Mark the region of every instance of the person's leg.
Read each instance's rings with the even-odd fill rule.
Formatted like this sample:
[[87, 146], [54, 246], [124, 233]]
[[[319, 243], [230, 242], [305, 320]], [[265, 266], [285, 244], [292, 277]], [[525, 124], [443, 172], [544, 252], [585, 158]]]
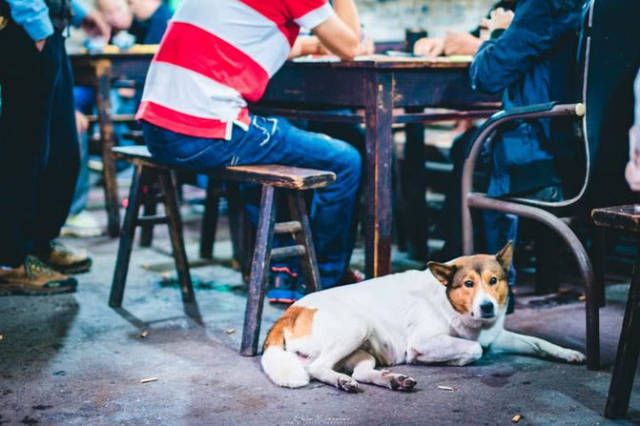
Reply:
[[89, 156], [88, 135], [86, 132], [79, 136], [79, 146], [80, 150], [79, 159], [79, 172], [70, 209], [69, 216], [75, 216], [86, 210], [90, 187], [90, 183], [88, 162]]
[[48, 119], [52, 95], [52, 88], [58, 72], [56, 65], [51, 59], [51, 47], [48, 42], [42, 52], [37, 51], [33, 42], [21, 27], [10, 21], [7, 27], [0, 32], [0, 51], [13, 53], [4, 56], [0, 62], [0, 86], [2, 86], [2, 113], [0, 117], [0, 193], [2, 197], [0, 204], [0, 265], [17, 266], [23, 263], [27, 254], [32, 248], [33, 224], [39, 219], [35, 214], [36, 189], [43, 156], [47, 143]]
[[60, 230], [68, 215], [78, 175], [80, 154], [73, 98], [73, 81], [71, 67], [64, 46], [64, 39], [60, 33], [53, 33], [48, 42], [55, 55], [55, 59], [59, 64], [60, 71], [55, 83], [49, 128], [49, 143], [44, 162], [44, 166], [38, 183], [36, 231], [34, 237], [34, 249], [36, 253], [46, 252], [52, 240], [59, 236]]
[[233, 165], [256, 164], [277, 164], [333, 171], [336, 175], [336, 181], [327, 187], [315, 190], [310, 214], [312, 230], [323, 288], [334, 286], [344, 273], [350, 259], [354, 241], [351, 236], [351, 226], [356, 195], [360, 184], [361, 158], [356, 149], [346, 143], [327, 136], [297, 129], [284, 119], [253, 116], [247, 132], [234, 125], [231, 141], [195, 138], [171, 132], [149, 124], [143, 126], [145, 140], [152, 154], [159, 161], [191, 168], [197, 170]]

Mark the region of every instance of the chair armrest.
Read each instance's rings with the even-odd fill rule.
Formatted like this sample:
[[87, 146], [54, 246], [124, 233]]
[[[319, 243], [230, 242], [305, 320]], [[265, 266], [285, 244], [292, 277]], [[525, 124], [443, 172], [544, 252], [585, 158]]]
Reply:
[[479, 133], [472, 145], [464, 165], [462, 182], [464, 198], [471, 190], [471, 181], [475, 167], [475, 164], [482, 147], [490, 135], [500, 126], [511, 121], [524, 119], [545, 118], [571, 116], [579, 117], [584, 116], [585, 112], [584, 104], [580, 103], [572, 104], [559, 104], [552, 102], [550, 103], [538, 104], [514, 108], [500, 111], [491, 116], [480, 128]]
[[462, 175], [461, 190], [463, 241], [463, 251], [470, 254], [473, 250], [473, 237], [468, 230], [472, 229], [471, 218], [467, 196], [472, 192], [473, 176], [476, 162], [482, 147], [493, 132], [500, 126], [511, 121], [522, 119], [547, 118], [566, 116], [571, 116], [582, 117], [585, 113], [585, 108], [583, 103], [569, 104], [546, 103], [515, 108], [498, 112], [491, 117], [482, 125], [465, 161]]

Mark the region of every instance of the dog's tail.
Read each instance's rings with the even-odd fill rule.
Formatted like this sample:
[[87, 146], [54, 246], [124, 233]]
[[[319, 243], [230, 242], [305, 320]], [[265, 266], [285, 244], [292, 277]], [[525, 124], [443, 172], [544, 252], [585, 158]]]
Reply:
[[308, 384], [310, 380], [309, 375], [301, 361], [296, 354], [286, 351], [284, 331], [289, 322], [286, 318], [282, 318], [276, 322], [269, 332], [264, 345], [261, 361], [262, 367], [267, 376], [276, 384], [280, 386], [292, 388], [302, 387]]

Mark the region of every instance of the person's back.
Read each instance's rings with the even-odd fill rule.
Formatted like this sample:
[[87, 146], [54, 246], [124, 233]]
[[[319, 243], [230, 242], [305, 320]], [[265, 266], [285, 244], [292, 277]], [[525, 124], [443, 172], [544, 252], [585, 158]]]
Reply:
[[[471, 67], [471, 79], [474, 89], [495, 93], [503, 92], [504, 109], [550, 102], [574, 102], [578, 100], [578, 93], [576, 55], [577, 39], [581, 16], [581, 0], [520, 0], [513, 21], [507, 29], [494, 31], [491, 38], [480, 47]], [[493, 171], [493, 178], [489, 189], [490, 195], [525, 194], [561, 183], [554, 163], [558, 160], [571, 156], [576, 142], [569, 122], [538, 120], [528, 123], [522, 123], [501, 133], [495, 147], [495, 161], [499, 167]]]
[[230, 126], [234, 122], [244, 128], [248, 125], [247, 101], [258, 101], [265, 90], [269, 79], [284, 63], [299, 31], [299, 26], [313, 28], [333, 14], [331, 7], [324, 0], [280, 1], [237, 0], [225, 2], [203, 2], [195, 0], [186, 0], [176, 12], [150, 69], [138, 118], [177, 132], [199, 137], [229, 138]]
[[[357, 151], [345, 142], [296, 128], [287, 121], [276, 117], [261, 117], [249, 113], [248, 103], [258, 101], [266, 89], [269, 79], [286, 61], [301, 26], [311, 30], [328, 50], [345, 59], [353, 59], [358, 48], [360, 23], [353, 0], [334, 0], [335, 12], [326, 0], [231, 0], [223, 2], [185, 0], [172, 19], [149, 69], [141, 104], [137, 117], [142, 120], [145, 139], [151, 153], [158, 161], [198, 170], [241, 164], [278, 164], [334, 171], [337, 177], [333, 185], [315, 191], [311, 212], [311, 223], [323, 288], [335, 285], [345, 273], [352, 252], [351, 223], [355, 199], [360, 181], [361, 160]], [[280, 291], [267, 296], [272, 300], [291, 300], [297, 297], [293, 294], [295, 284], [285, 286], [276, 277], [274, 289]], [[297, 278], [292, 265], [275, 269], [273, 275], [286, 270], [292, 278]]]

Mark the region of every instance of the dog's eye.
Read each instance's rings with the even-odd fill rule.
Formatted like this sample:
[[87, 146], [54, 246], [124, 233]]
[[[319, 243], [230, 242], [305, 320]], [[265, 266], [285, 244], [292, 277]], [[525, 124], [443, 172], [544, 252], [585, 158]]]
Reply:
[[496, 277], [492, 277], [489, 282], [490, 285], [495, 285], [498, 281]]
[[465, 281], [464, 285], [469, 288], [473, 287], [474, 286], [474, 282], [470, 280], [466, 281]]

